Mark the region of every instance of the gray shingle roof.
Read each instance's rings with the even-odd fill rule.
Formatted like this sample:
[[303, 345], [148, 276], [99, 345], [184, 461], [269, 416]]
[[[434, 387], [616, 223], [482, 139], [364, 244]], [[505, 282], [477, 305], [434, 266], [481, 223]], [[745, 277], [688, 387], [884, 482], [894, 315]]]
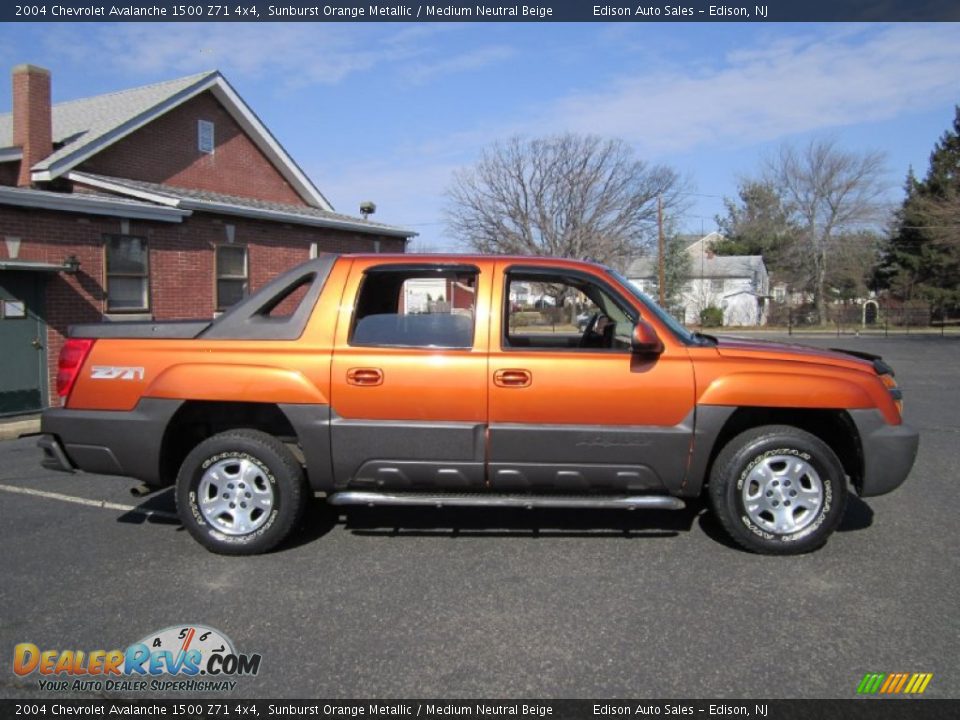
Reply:
[[287, 220], [295, 222], [298, 216], [306, 220], [316, 220], [349, 225], [362, 232], [381, 232], [410, 238], [418, 233], [395, 226], [374, 222], [351, 216], [306, 206], [302, 206], [229, 195], [202, 190], [180, 188], [162, 184], [98, 175], [91, 173], [83, 173], [80, 175], [134, 191], [146, 192], [172, 200], [183, 200], [234, 206], [239, 209], [245, 208], [280, 213], [291, 217]]
[[[64, 145], [35, 166], [33, 170], [46, 170], [54, 163], [76, 151], [79, 147], [92, 143], [145, 113], [159, 104], [217, 75], [215, 70], [194, 75], [126, 90], [54, 104], [52, 108], [53, 139], [55, 146]], [[12, 147], [12, 113], [0, 114], [0, 147]]]

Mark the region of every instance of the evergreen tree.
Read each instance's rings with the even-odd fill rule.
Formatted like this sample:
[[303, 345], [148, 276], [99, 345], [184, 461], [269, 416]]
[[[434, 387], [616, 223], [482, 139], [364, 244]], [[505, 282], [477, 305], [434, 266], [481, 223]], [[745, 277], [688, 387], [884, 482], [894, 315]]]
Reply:
[[878, 274], [879, 281], [904, 300], [922, 299], [930, 303], [938, 315], [947, 312], [953, 314], [960, 311], [960, 106], [956, 106], [952, 127], [946, 131], [934, 147], [926, 176], [919, 182], [911, 171], [908, 175], [905, 189], [906, 197], [894, 220], [894, 231]]

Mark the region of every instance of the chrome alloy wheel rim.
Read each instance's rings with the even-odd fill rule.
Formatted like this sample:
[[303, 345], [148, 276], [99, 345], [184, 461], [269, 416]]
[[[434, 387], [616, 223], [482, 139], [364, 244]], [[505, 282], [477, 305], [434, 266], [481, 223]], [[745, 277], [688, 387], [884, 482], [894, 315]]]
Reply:
[[198, 487], [198, 505], [203, 518], [213, 527], [224, 534], [236, 536], [249, 534], [262, 526], [270, 516], [275, 500], [271, 484], [261, 467], [247, 459], [235, 458], [217, 461], [204, 472]]
[[823, 484], [816, 470], [807, 462], [793, 455], [775, 455], [763, 459], [751, 469], [742, 487], [742, 500], [747, 514], [752, 522], [762, 529], [780, 535], [794, 534], [809, 526], [815, 519], [823, 504]]

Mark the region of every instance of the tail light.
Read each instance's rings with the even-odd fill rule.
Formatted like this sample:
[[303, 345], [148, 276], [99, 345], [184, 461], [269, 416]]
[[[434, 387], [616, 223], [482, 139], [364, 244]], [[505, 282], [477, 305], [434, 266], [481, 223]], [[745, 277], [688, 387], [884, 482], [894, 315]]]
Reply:
[[58, 361], [57, 392], [60, 397], [64, 398], [68, 397], [74, 385], [80, 370], [84, 363], [95, 341], [91, 339], [69, 338], [65, 343], [61, 350]]

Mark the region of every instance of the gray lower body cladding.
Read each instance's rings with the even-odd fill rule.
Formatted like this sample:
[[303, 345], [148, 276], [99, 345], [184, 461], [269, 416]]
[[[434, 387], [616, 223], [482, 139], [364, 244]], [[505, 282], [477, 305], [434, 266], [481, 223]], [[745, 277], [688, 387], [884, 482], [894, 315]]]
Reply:
[[[180, 400], [144, 398], [131, 411], [112, 411], [53, 408], [43, 411], [41, 423], [42, 435], [37, 444], [44, 452], [42, 464], [49, 469], [70, 471], [76, 469], [98, 474], [130, 476], [154, 487], [165, 483], [160, 471], [164, 437], [171, 420], [183, 404]], [[298, 436], [307, 465], [310, 484], [316, 490], [326, 490], [332, 488], [330, 450], [330, 408], [325, 405], [281, 405], [280, 409], [287, 417]]]
[[160, 485], [160, 456], [164, 434], [170, 420], [182, 404], [179, 400], [145, 398], [131, 411], [80, 410], [59, 408], [47, 409], [42, 413], [41, 432], [53, 437], [58, 443], [46, 437], [40, 439], [39, 444], [45, 454], [45, 466], [54, 469], [71, 469], [53, 463], [51, 456], [56, 457], [58, 445], [71, 466], [92, 473], [131, 476], [151, 485]]
[[[481, 491], [535, 493], [678, 493], [685, 475], [693, 417], [672, 428], [547, 425], [543, 426], [495, 424], [487, 428], [483, 424], [399, 421], [363, 421], [339, 419], [327, 405], [279, 405], [295, 431], [304, 455], [310, 487], [317, 492], [348, 488], [405, 491]], [[40, 443], [46, 468], [65, 470], [79, 469], [91, 473], [130, 476], [156, 487], [164, 483], [160, 473], [165, 431], [184, 401], [145, 398], [131, 411], [51, 409], [43, 414]]]
[[[543, 426], [463, 423], [358, 421], [340, 419], [325, 405], [280, 405], [301, 443], [311, 487], [318, 492], [349, 488], [370, 490], [549, 493], [664, 493], [683, 496], [698, 496], [716, 439], [735, 408], [729, 407], [698, 407], [695, 428], [692, 415], [677, 426], [663, 428], [548, 425]], [[160, 472], [164, 433], [183, 401], [145, 398], [131, 411], [48, 409], [42, 415], [40, 446], [44, 453], [43, 466], [60, 470], [80, 469], [92, 473], [132, 476], [150, 485], [161, 485]], [[888, 493], [903, 483], [913, 466], [918, 446], [918, 432], [906, 425], [888, 425], [878, 410], [849, 410], [859, 435], [863, 470], [859, 491], [864, 498]]]
[[858, 490], [861, 497], [871, 497], [886, 494], [898, 488], [906, 479], [914, 463], [919, 444], [919, 433], [907, 424], [889, 425], [878, 410], [871, 409], [848, 411], [859, 433], [863, 463], [863, 475]]
[[692, 430], [692, 415], [674, 427], [490, 424], [401, 421], [348, 420], [334, 416], [330, 424], [335, 487], [377, 490], [414, 491], [445, 490], [460, 491], [598, 493], [602, 494], [665, 492], [678, 494], [685, 476]]
[[445, 486], [453, 490], [478, 490], [484, 487], [485, 432], [483, 424], [404, 421], [350, 420], [334, 416], [330, 424], [330, 435], [335, 483], [336, 488], [354, 487], [359, 488], [405, 490], [437, 489]]

